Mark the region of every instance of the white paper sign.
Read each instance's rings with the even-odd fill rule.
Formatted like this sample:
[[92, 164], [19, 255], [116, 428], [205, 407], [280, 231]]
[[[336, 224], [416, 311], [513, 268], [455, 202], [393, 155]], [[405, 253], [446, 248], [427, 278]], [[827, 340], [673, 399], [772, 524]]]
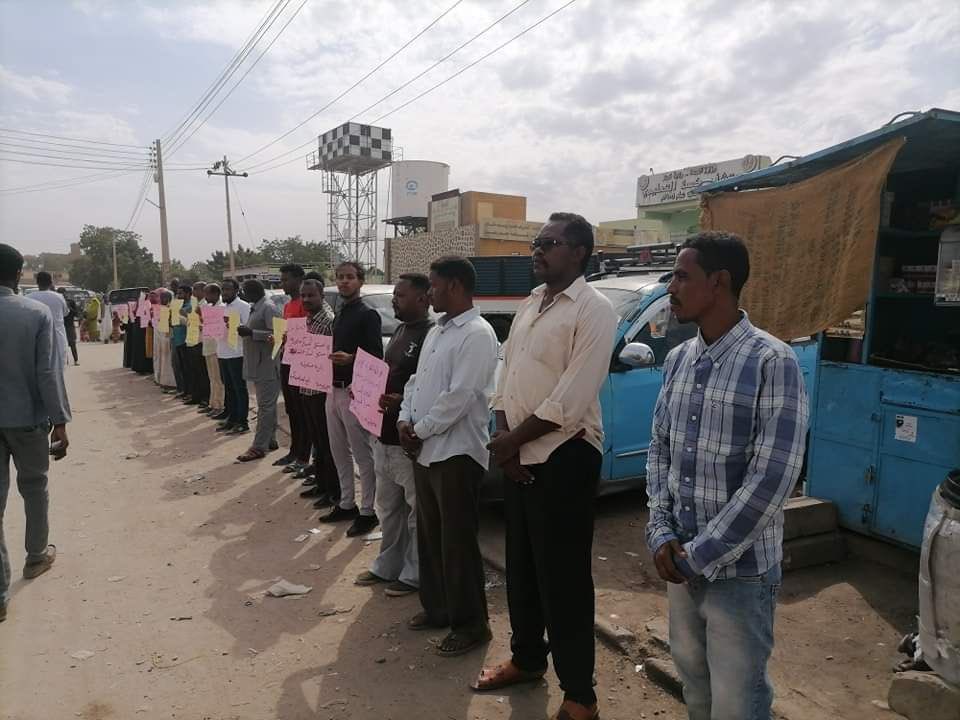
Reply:
[[914, 443], [917, 441], [917, 432], [918, 420], [917, 416], [901, 415], [896, 415], [895, 424], [895, 439], [899, 441]]

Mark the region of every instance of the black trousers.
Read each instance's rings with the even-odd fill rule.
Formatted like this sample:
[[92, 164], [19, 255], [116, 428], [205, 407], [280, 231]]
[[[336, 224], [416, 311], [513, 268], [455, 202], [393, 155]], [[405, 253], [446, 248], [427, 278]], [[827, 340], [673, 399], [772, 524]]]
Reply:
[[339, 478], [330, 448], [327, 428], [325, 406], [326, 394], [308, 395], [300, 395], [297, 388], [291, 388], [297, 393], [307, 428], [307, 458], [309, 458], [310, 448], [313, 447], [313, 454], [318, 482], [317, 487], [323, 492], [327, 493], [332, 500], [338, 503], [341, 496]]
[[190, 384], [188, 391], [192, 398], [202, 403], [208, 403], [210, 396], [210, 386], [208, 373], [205, 360], [202, 353], [202, 343], [191, 347], [187, 346], [187, 360], [189, 364], [189, 372]]
[[484, 569], [478, 541], [479, 511], [479, 489], [485, 470], [469, 456], [463, 455], [432, 464], [428, 468], [414, 462], [415, 474], [418, 548], [420, 564], [420, 581], [419, 596], [424, 610], [432, 622], [438, 625], [449, 625], [452, 631], [473, 634], [484, 632], [488, 625]]
[[[311, 440], [311, 428], [308, 422], [303, 400], [313, 396], [301, 396], [299, 388], [290, 386], [289, 383], [290, 365], [281, 364], [281, 387], [284, 400], [285, 411], [289, 419], [291, 434], [291, 453], [298, 462], [306, 463], [310, 462]], [[326, 425], [324, 421], [323, 434], [326, 435]]]
[[[547, 667], [547, 652], [552, 653], [554, 668], [567, 699], [589, 706], [596, 702], [593, 681], [595, 658], [594, 621], [595, 603], [592, 573], [592, 548], [596, 491], [601, 465], [601, 454], [585, 440], [571, 440], [558, 447], [545, 463], [528, 467], [534, 476], [534, 483], [526, 487], [505, 479], [506, 559], [507, 592], [512, 631], [511, 646], [514, 664], [524, 670], [539, 671]], [[550, 644], [544, 640], [545, 631]]]
[[228, 413], [228, 421], [234, 424], [247, 424], [249, 411], [249, 395], [246, 382], [243, 377], [243, 357], [238, 358], [218, 359], [221, 372], [221, 378], [224, 385], [225, 407]]
[[183, 386], [182, 390], [185, 394], [190, 395], [193, 389], [193, 369], [190, 359], [189, 348], [185, 344], [174, 347], [177, 354]]

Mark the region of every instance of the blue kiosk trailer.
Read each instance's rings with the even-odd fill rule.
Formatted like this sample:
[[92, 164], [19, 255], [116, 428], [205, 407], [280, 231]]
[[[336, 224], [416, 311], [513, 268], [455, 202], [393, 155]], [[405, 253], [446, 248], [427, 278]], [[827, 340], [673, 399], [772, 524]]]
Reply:
[[871, 294], [860, 317], [861, 332], [822, 333], [811, 419], [806, 493], [836, 503], [842, 527], [917, 550], [922, 542], [923, 525], [933, 491], [952, 468], [960, 467], [960, 224], [960, 202], [960, 113], [936, 109], [921, 113], [904, 113], [879, 129], [796, 160], [704, 187], [705, 192], [770, 188], [800, 181], [866, 153], [896, 136], [907, 138], [886, 179], [883, 212], [877, 234]]

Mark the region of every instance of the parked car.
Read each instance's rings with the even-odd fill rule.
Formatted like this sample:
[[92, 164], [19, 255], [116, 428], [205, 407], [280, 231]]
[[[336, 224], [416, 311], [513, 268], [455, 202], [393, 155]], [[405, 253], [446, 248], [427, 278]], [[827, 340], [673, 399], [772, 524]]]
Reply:
[[[599, 393], [605, 437], [599, 494], [604, 495], [644, 486], [648, 446], [650, 442], [653, 412], [662, 382], [663, 363], [668, 351], [698, 333], [694, 323], [679, 323], [671, 311], [667, 291], [671, 274], [658, 271], [592, 280], [589, 284], [610, 300], [619, 317], [614, 346], [610, 351], [610, 371]], [[813, 390], [817, 356], [817, 341], [811, 338], [802, 338], [791, 343], [799, 359], [808, 392]], [[503, 478], [498, 468], [492, 467], [485, 479], [482, 493], [485, 499], [501, 499]]]

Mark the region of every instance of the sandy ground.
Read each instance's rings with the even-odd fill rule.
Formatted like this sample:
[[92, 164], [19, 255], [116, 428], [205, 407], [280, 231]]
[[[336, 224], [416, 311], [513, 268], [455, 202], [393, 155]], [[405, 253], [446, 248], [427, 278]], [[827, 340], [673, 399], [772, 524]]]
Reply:
[[[552, 673], [541, 687], [477, 697], [465, 688], [485, 659], [500, 659], [507, 653], [509, 628], [501, 579], [491, 575], [489, 595], [495, 641], [484, 651], [455, 659], [440, 659], [433, 651], [439, 636], [408, 631], [403, 622], [419, 609], [416, 596], [393, 600], [351, 582], [375, 557], [376, 544], [344, 537], [344, 526], [325, 527], [301, 544], [293, 539], [316, 525], [317, 513], [296, 495], [299, 487], [266, 463], [233, 464], [249, 439], [216, 437], [211, 422], [159, 393], [151, 380], [120, 369], [121, 347], [82, 344], [80, 366], [67, 369], [73, 416], [69, 457], [51, 467], [51, 539], [59, 548], [58, 562], [49, 573], [31, 582], [21, 580], [23, 518], [19, 496], [11, 492], [5, 522], [15, 575], [8, 620], [0, 626], [0, 717], [10, 720], [148, 720], [154, 718], [217, 720], [415, 718], [542, 718], [558, 706], [562, 695]], [[634, 663], [598, 645], [598, 690], [605, 719], [682, 718], [682, 706], [636, 673]], [[263, 592], [280, 577], [314, 588], [299, 600], [264, 597]], [[643, 608], [657, 593], [624, 596], [624, 606]], [[628, 594], [634, 587], [612, 582], [603, 566], [600, 586]]]

